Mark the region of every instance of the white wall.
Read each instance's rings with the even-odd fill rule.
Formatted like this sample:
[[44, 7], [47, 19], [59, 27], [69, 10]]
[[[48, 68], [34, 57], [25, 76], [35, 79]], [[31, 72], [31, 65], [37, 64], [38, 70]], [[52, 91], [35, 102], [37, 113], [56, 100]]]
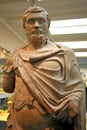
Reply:
[[15, 49], [20, 47], [20, 46], [24, 45], [23, 41], [22, 41], [15, 35], [10, 31], [1, 23], [0, 24], [0, 46], [10, 51], [16, 50]]

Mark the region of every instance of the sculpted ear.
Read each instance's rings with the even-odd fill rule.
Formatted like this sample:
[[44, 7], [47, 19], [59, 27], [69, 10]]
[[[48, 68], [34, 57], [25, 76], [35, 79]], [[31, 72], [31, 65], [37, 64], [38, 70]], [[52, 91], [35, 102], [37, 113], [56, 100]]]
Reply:
[[50, 26], [50, 20], [51, 19], [47, 18], [48, 24], [48, 29]]
[[24, 17], [23, 15], [23, 28], [25, 29], [26, 18], [26, 14]]

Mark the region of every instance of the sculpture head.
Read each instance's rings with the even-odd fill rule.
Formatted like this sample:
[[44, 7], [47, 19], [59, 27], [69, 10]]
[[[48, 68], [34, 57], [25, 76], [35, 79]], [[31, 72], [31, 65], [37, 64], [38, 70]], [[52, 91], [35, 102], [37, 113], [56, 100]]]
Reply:
[[44, 42], [44, 40], [45, 40], [48, 33], [48, 30], [50, 26], [50, 20], [49, 16], [47, 12], [44, 8], [38, 6], [34, 6], [29, 8], [24, 12], [23, 19], [23, 28], [24, 28], [29, 41], [34, 42]]
[[42, 15], [45, 14], [47, 19], [48, 25], [48, 29], [50, 26], [50, 18], [47, 11], [43, 8], [38, 6], [32, 6], [34, 7], [30, 7], [24, 12], [23, 19], [23, 28], [25, 28], [25, 25], [27, 18], [28, 15], [34, 13], [42, 13]]

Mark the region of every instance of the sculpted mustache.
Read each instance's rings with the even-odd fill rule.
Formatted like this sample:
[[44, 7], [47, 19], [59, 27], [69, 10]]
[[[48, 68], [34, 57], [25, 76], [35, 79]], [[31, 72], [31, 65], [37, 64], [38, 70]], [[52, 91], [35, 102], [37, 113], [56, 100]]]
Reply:
[[[40, 32], [42, 35], [43, 31], [39, 29], [33, 29], [31, 32], [31, 34], [33, 34], [37, 32]], [[26, 33], [29, 34], [28, 30], [26, 30]], [[44, 33], [47, 33], [47, 30], [45, 30]]]
[[33, 29], [31, 33], [33, 34], [38, 32], [42, 33], [42, 30], [36, 29], [34, 31]]

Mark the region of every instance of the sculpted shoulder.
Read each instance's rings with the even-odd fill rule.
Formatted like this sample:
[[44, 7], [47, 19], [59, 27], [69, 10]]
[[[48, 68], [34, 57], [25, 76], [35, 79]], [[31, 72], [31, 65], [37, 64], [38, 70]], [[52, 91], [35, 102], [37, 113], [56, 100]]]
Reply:
[[2, 67], [3, 71], [8, 73], [9, 72], [13, 71], [14, 67], [14, 63], [16, 59], [17, 54], [19, 53], [21, 49], [20, 48], [16, 50], [10, 54], [7, 58], [4, 66]]
[[64, 50], [66, 53], [66, 55], [67, 53], [70, 57], [71, 55], [75, 57], [75, 54], [73, 50], [67, 46], [62, 45], [60, 44], [56, 44], [56, 46]]

